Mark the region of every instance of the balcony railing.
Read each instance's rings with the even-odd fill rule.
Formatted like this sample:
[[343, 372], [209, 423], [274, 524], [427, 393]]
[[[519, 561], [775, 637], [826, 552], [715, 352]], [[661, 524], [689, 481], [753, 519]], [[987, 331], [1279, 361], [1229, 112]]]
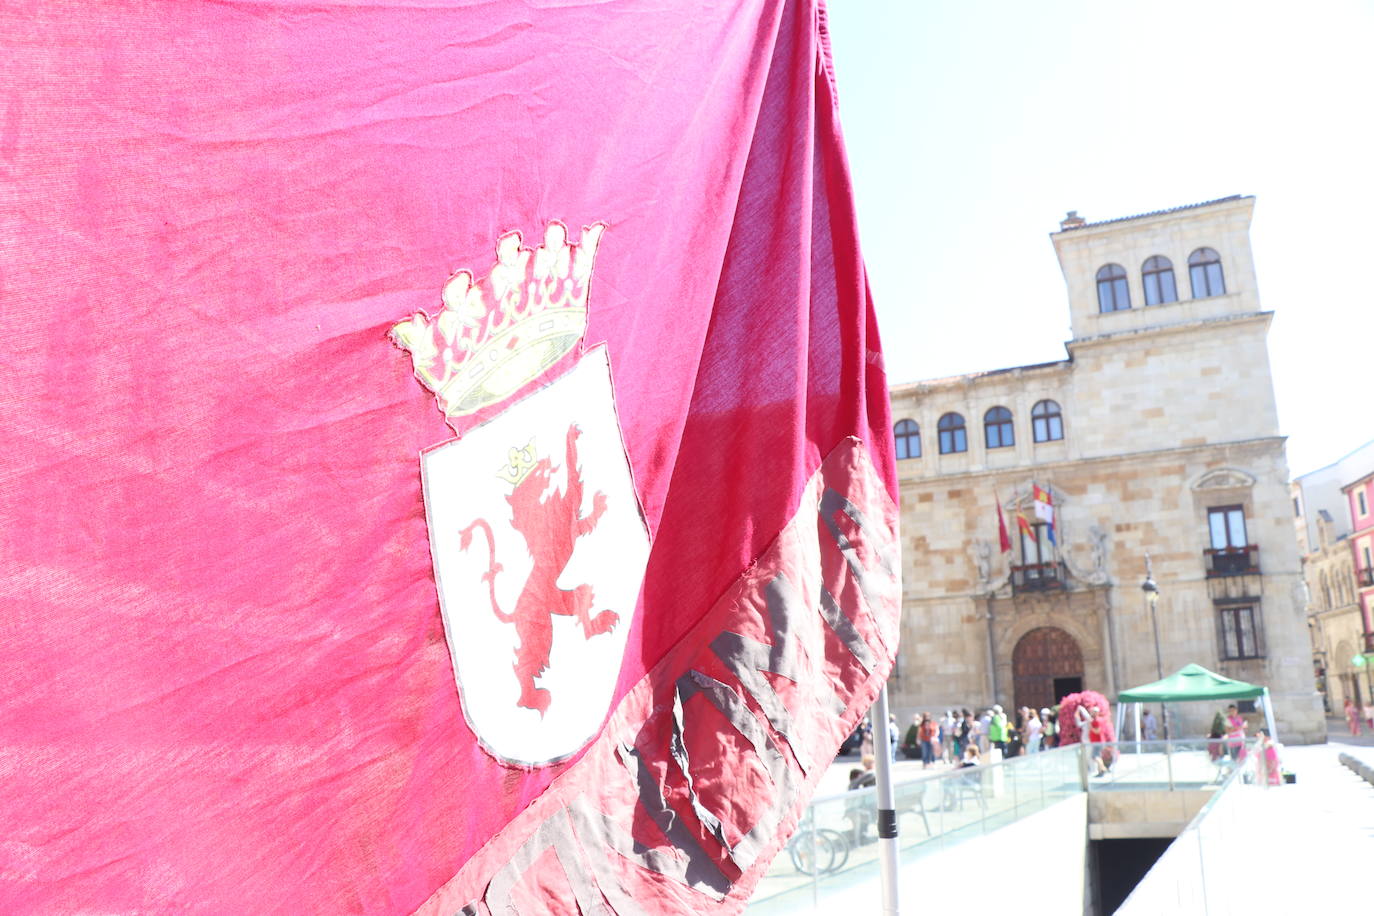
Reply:
[[1204, 550], [1205, 563], [1208, 577], [1231, 576], [1259, 573], [1258, 548], [1255, 544], [1242, 547], [1233, 547]]
[[1067, 575], [1066, 568], [1062, 562], [1016, 565], [1012, 565], [1012, 583], [1014, 593], [1050, 591], [1064, 588]]
[[1356, 576], [1360, 587], [1374, 587], [1374, 568], [1365, 568], [1356, 570]]

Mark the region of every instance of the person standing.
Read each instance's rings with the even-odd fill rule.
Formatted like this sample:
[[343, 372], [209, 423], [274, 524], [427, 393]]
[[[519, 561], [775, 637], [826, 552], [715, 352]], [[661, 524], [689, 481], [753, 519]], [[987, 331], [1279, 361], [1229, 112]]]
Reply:
[[1151, 742], [1156, 740], [1157, 730], [1157, 721], [1153, 713], [1149, 709], [1145, 709], [1143, 714], [1142, 723], [1143, 736], [1145, 741]]
[[988, 724], [988, 740], [990, 745], [997, 748], [1005, 757], [1008, 735], [1008, 725], [1007, 718], [1000, 705], [993, 705]]
[[1364, 703], [1362, 710], [1362, 717], [1371, 731], [1374, 731], [1374, 697]]
[[1039, 715], [1042, 726], [1042, 742], [1045, 749], [1056, 748], [1058, 731], [1057, 720], [1049, 707], [1040, 709]]
[[1041, 748], [1043, 725], [1035, 709], [1028, 709], [1026, 718], [1024, 742], [1027, 753], [1031, 754], [1039, 752]]
[[958, 724], [953, 710], [946, 710], [945, 714], [940, 723], [940, 746], [943, 759], [952, 764], [957, 760], [960, 752], [955, 746], [956, 740], [956, 731]]
[[1343, 708], [1344, 715], [1347, 720], [1349, 729], [1352, 736], [1360, 736], [1360, 720], [1359, 716], [1360, 712], [1351, 699], [1347, 696], [1344, 701]]
[[900, 737], [899, 727], [897, 723], [895, 715], [889, 715], [889, 719], [887, 723], [887, 732], [889, 755], [889, 759], [892, 763], [896, 761], [896, 752]]
[[1245, 758], [1245, 742], [1247, 723], [1239, 713], [1236, 705], [1232, 704], [1227, 707], [1227, 714], [1225, 720], [1227, 744], [1228, 751], [1233, 760], [1239, 762]]
[[1266, 786], [1278, 786], [1283, 784], [1282, 772], [1276, 748], [1267, 729], [1262, 728], [1258, 731], [1259, 743], [1256, 754], [1259, 783]]
[[937, 740], [937, 728], [934, 718], [927, 712], [919, 728], [919, 736], [922, 762], [923, 768], [929, 768], [935, 762], [935, 744]]
[[1093, 756], [1097, 766], [1097, 775], [1104, 776], [1114, 761], [1113, 749], [1097, 747], [1107, 741], [1108, 722], [1107, 713], [1103, 710], [1099, 710], [1095, 705], [1089, 708], [1090, 717], [1085, 734], [1088, 742], [1094, 745]]

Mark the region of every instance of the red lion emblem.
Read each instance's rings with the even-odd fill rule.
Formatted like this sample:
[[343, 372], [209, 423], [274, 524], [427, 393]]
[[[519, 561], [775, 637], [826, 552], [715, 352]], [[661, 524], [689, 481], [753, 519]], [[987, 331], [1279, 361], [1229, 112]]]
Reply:
[[487, 538], [490, 554], [489, 568], [481, 578], [488, 583], [492, 610], [502, 622], [514, 624], [518, 638], [513, 667], [522, 690], [517, 705], [545, 714], [552, 698], [549, 690], [535, 686], [535, 680], [547, 669], [552, 645], [552, 615], [577, 616], [586, 639], [611, 631], [618, 623], [618, 614], [604, 609], [592, 616], [593, 587], [584, 583], [570, 590], [559, 588], [557, 580], [571, 558], [578, 538], [592, 532], [607, 506], [604, 492], [594, 492], [590, 516], [580, 516], [584, 486], [577, 460], [576, 442], [582, 431], [575, 425], [570, 425], [566, 440], [567, 491], [546, 492], [553, 467], [549, 458], [541, 458], [506, 498], [511, 507], [511, 526], [524, 537], [534, 565], [511, 613], [504, 612], [495, 594], [495, 577], [503, 568], [496, 558], [493, 530], [485, 519], [480, 518], [459, 532], [461, 550], [470, 548], [474, 530], [481, 529]]

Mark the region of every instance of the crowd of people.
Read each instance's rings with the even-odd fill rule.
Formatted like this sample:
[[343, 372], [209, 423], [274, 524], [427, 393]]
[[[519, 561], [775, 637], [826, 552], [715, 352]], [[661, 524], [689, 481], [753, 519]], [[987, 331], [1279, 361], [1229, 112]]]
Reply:
[[[948, 709], [939, 715], [927, 712], [914, 714], [905, 732], [900, 732], [895, 716], [890, 716], [885, 733], [889, 759], [921, 760], [922, 768], [979, 766], [996, 750], [995, 759], [1004, 759], [1058, 747], [1067, 727], [1069, 743], [1081, 742], [1092, 747], [1091, 759], [1098, 775], [1104, 775], [1111, 769], [1116, 753], [1108, 708], [1082, 701], [1063, 710], [1068, 719], [1061, 724], [1061, 706], [1036, 709], [1023, 706], [1010, 718], [998, 704], [975, 713], [969, 709]], [[1235, 704], [1215, 714], [1209, 734], [1208, 749], [1214, 762], [1238, 764], [1247, 760], [1247, 722]], [[849, 770], [849, 790], [875, 786], [875, 734], [870, 720], [864, 719], [841, 748], [841, 755], [859, 753], [861, 766]], [[1277, 750], [1266, 729], [1259, 729], [1256, 766], [1262, 782], [1278, 785], [1282, 775]], [[1159, 723], [1152, 710], [1142, 709], [1139, 735], [1145, 742], [1158, 740]], [[1374, 714], [1374, 709], [1356, 710], [1356, 715]], [[1359, 722], [1352, 717], [1352, 732]]]
[[[958, 765], [966, 763], [970, 749], [979, 759], [995, 748], [1004, 759], [1056, 747], [1060, 738], [1059, 707], [1036, 709], [1022, 706], [1013, 717], [1006, 714], [1002, 706], [994, 704], [977, 714], [967, 708], [946, 710], [940, 715], [928, 712], [915, 714], [903, 735], [894, 716], [890, 717], [885, 730], [890, 758], [919, 759], [925, 769], [939, 764]], [[1106, 710], [1080, 706], [1076, 712], [1077, 731], [1093, 742], [1105, 741]], [[842, 747], [842, 753], [857, 753], [862, 757], [875, 755], [876, 739], [871, 721], [865, 719]], [[1147, 709], [1143, 723], [1148, 736], [1155, 730], [1155, 718]]]

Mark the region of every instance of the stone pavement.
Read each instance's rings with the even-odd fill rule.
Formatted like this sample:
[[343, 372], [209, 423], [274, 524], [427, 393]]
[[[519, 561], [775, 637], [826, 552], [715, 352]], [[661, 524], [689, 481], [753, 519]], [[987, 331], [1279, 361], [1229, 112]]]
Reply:
[[1248, 809], [1255, 834], [1263, 838], [1251, 863], [1255, 867], [1238, 890], [1237, 897], [1251, 901], [1254, 907], [1246, 911], [1276, 913], [1368, 911], [1374, 890], [1374, 788], [1337, 760], [1341, 751], [1374, 761], [1374, 739], [1356, 744], [1347, 736], [1332, 735], [1329, 744], [1284, 748], [1283, 765], [1297, 774], [1297, 783], [1257, 794]]

